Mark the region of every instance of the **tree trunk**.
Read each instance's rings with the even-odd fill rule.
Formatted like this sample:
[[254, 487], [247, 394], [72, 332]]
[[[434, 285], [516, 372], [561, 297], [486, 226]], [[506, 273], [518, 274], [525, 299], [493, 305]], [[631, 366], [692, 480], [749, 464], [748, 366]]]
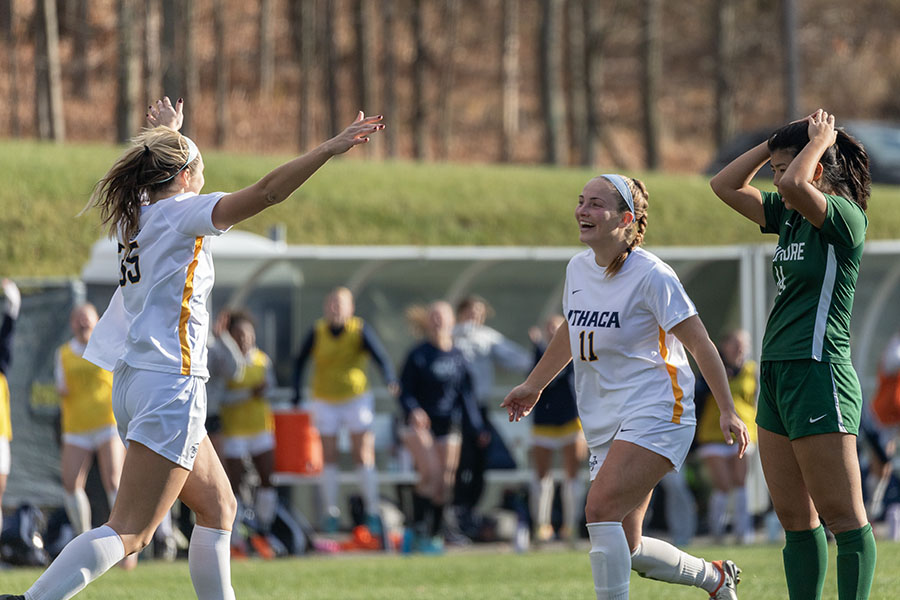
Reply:
[[[382, 12], [384, 36], [383, 41], [383, 67], [382, 110], [389, 120], [395, 119], [399, 120], [399, 115], [395, 114], [394, 108], [395, 102], [395, 67], [396, 61], [394, 40], [396, 35], [395, 28], [396, 24], [394, 4], [391, 0], [382, 4]], [[386, 144], [386, 152], [389, 157], [395, 157], [397, 153], [396, 135], [390, 134], [383, 137]]]
[[273, 0], [261, 0], [259, 11], [259, 92], [261, 97], [267, 99], [272, 96], [275, 75], [274, 44], [272, 23], [273, 19]]
[[65, 134], [58, 37], [58, 26], [55, 0], [38, 0], [35, 9], [35, 36], [36, 100], [35, 104], [37, 130], [39, 139], [52, 139], [57, 142], [64, 142]]
[[646, 167], [654, 170], [660, 168], [660, 117], [657, 101], [660, 88], [659, 83], [661, 76], [661, 37], [660, 33], [662, 0], [644, 0], [644, 21], [642, 47], [643, 71], [644, 132], [646, 156]]
[[195, 3], [189, 0], [185, 0], [181, 5], [182, 20], [180, 21], [181, 27], [180, 39], [184, 64], [184, 97], [191, 100], [185, 102], [185, 119], [181, 131], [188, 136], [194, 130], [196, 114], [200, 111], [199, 77], [195, 50], [192, 42], [195, 18]]
[[229, 81], [229, 63], [227, 58], [225, 13], [224, 0], [213, 0], [214, 33], [216, 50], [215, 59], [216, 86], [215, 115], [215, 146], [220, 147], [225, 145], [228, 134], [228, 113], [227, 109]]
[[461, 5], [459, 0], [445, 0], [445, 15], [443, 21], [443, 27], [445, 34], [444, 52], [438, 98], [438, 114], [440, 149], [439, 155], [442, 160], [446, 160], [450, 155], [453, 117], [452, 110], [452, 95], [454, 84], [458, 37], [457, 34]]
[[340, 132], [340, 122], [338, 118], [339, 104], [338, 100], [337, 79], [338, 61], [337, 56], [335, 18], [335, 9], [333, 0], [324, 0], [324, 9], [322, 13], [322, 26], [320, 39], [325, 61], [324, 71], [326, 92], [326, 120], [328, 129], [327, 136], [332, 136]]
[[117, 46], [118, 76], [116, 115], [116, 141], [120, 143], [128, 141], [135, 133], [138, 128], [138, 118], [142, 113], [139, 108], [138, 100], [139, 88], [139, 73], [140, 65], [135, 47], [136, 33], [136, 5], [135, 0], [117, 0], [117, 24], [118, 42]]
[[21, 137], [21, 126], [18, 109], [20, 105], [18, 91], [18, 77], [17, 46], [15, 34], [13, 4], [13, 0], [0, 0], [0, 18], [7, 58], [7, 68], [9, 84], [9, 125], [11, 135], [15, 138]]
[[163, 88], [160, 96], [168, 95], [173, 101], [184, 95], [183, 55], [179, 47], [179, 29], [183, 27], [179, 7], [182, 0], [162, 0], [162, 34], [161, 47], [162, 69], [163, 74], [162, 79]]
[[413, 113], [412, 117], [413, 137], [413, 154], [416, 159], [421, 161], [427, 158], [426, 114], [425, 103], [426, 70], [428, 61], [423, 18], [423, 5], [422, 0], [413, 0], [413, 6], [410, 13], [412, 30], [415, 38], [415, 46], [413, 62]]
[[89, 95], [90, 70], [88, 63], [88, 45], [92, 35], [90, 23], [89, 0], [68, 0], [71, 4], [67, 4], [67, 9], [72, 11], [73, 17], [72, 29], [73, 39], [73, 64], [72, 75], [73, 79], [71, 88], [75, 96], [83, 98]]
[[586, 41], [586, 32], [582, 22], [586, 0], [567, 0], [568, 38], [568, 59], [567, 70], [569, 82], [567, 97], [570, 128], [570, 138], [577, 153], [577, 159], [579, 164], [588, 166], [592, 164], [590, 147], [592, 143], [592, 135], [587, 122], [587, 104], [588, 98], [585, 92], [587, 84], [587, 73], [585, 67]]
[[161, 13], [162, 9], [159, 0], [146, 0], [144, 4], [144, 50], [142, 54], [144, 62], [145, 100], [150, 101], [160, 98], [163, 94], [163, 83], [162, 60], [160, 47]]
[[715, 70], [716, 116], [715, 131], [717, 148], [720, 149], [734, 137], [735, 131], [734, 102], [735, 98], [734, 79], [733, 75], [735, 68], [734, 62], [736, 29], [735, 24], [735, 0], [719, 0], [716, 5], [716, 63]]
[[799, 117], [798, 111], [799, 65], [796, 37], [797, 26], [796, 9], [796, 0], [781, 0], [782, 24], [782, 32], [784, 52], [785, 121], [791, 121]]
[[502, 37], [503, 41], [502, 64], [502, 141], [501, 160], [506, 163], [514, 160], [516, 143], [519, 131], [519, 0], [503, 0], [503, 26]]
[[312, 147], [316, 133], [314, 129], [315, 117], [314, 111], [316, 59], [316, 45], [315, 41], [316, 27], [316, 11], [315, 0], [299, 0], [291, 5], [295, 49], [300, 58], [301, 84], [299, 96], [299, 133], [298, 138], [300, 151], [305, 151]]
[[354, 0], [353, 8], [354, 18], [354, 27], [357, 47], [356, 64], [357, 79], [355, 83], [357, 94], [357, 108], [368, 113], [375, 110], [376, 103], [374, 85], [374, 78], [376, 71], [373, 65], [373, 11], [372, 0]]
[[541, 102], [545, 125], [545, 144], [543, 161], [549, 164], [562, 164], [566, 153], [564, 102], [562, 96], [562, 53], [560, 28], [562, 0], [541, 0], [542, 18], [540, 29], [540, 54]]
[[610, 32], [617, 28], [621, 19], [623, 0], [616, 0], [612, 5], [605, 22], [596, 3], [588, 1], [583, 2], [583, 23], [585, 30], [584, 91], [586, 98], [585, 102], [587, 126], [591, 137], [582, 161], [587, 165], [594, 165], [597, 160], [597, 152], [599, 147], [603, 146], [610, 155], [609, 159], [613, 166], [622, 167], [625, 161], [620, 150], [603, 124], [601, 105], [603, 73], [603, 58], [606, 41]]

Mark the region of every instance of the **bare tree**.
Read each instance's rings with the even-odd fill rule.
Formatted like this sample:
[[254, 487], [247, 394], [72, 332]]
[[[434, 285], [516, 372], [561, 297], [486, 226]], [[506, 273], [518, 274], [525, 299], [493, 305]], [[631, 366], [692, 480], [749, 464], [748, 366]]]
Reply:
[[502, 141], [501, 160], [508, 163], [514, 159], [515, 142], [519, 132], [519, 0], [503, 0], [502, 6], [503, 14], [503, 26], [502, 37], [503, 43], [502, 66]]
[[375, 102], [374, 76], [375, 70], [373, 66], [374, 57], [373, 52], [374, 43], [372, 22], [373, 18], [373, 11], [372, 0], [354, 0], [353, 7], [355, 36], [357, 49], [356, 60], [356, 84], [358, 108], [367, 112], [374, 110]]
[[439, 126], [438, 137], [440, 142], [439, 155], [441, 159], [445, 159], [449, 156], [451, 143], [453, 117], [452, 112], [452, 93], [454, 86], [455, 68], [458, 46], [458, 27], [461, 5], [460, 0], [445, 0], [443, 26], [445, 36], [443, 58], [441, 62], [441, 73], [438, 94], [438, 120]]
[[21, 136], [21, 127], [18, 110], [19, 104], [17, 80], [18, 81], [17, 47], [14, 24], [13, 0], [0, 0], [0, 28], [2, 28], [8, 63], [9, 93], [9, 119], [10, 131], [13, 137], [17, 138]]
[[161, 0], [162, 14], [162, 39], [161, 43], [162, 73], [163, 90], [161, 95], [167, 95], [173, 99], [184, 96], [184, 86], [183, 59], [178, 59], [183, 56], [179, 44], [179, 33], [181, 17], [179, 7], [182, 0]]
[[58, 142], [64, 141], [65, 133], [59, 50], [57, 13], [55, 0], [38, 0], [35, 6], [35, 57], [36, 83], [35, 87], [36, 99], [35, 103], [37, 131], [39, 139], [52, 139]]
[[337, 81], [338, 62], [336, 42], [335, 13], [335, 8], [333, 0], [324, 0], [324, 8], [321, 17], [320, 45], [325, 58], [324, 73], [325, 78], [326, 98], [325, 106], [328, 129], [327, 136], [334, 135], [340, 131], [340, 126], [338, 116], [339, 107]]
[[651, 169], [658, 169], [660, 165], [660, 131], [661, 123], [657, 100], [660, 88], [661, 68], [661, 20], [662, 0], [644, 0], [644, 15], [642, 48], [643, 85], [642, 90], [644, 109], [644, 135], [647, 167]]
[[184, 96], [195, 101], [185, 103], [185, 123], [180, 130], [187, 135], [191, 131], [196, 121], [195, 116], [199, 108], [198, 102], [199, 96], [199, 75], [197, 66], [196, 53], [192, 42], [195, 18], [195, 3], [189, 0], [185, 0], [180, 6], [181, 18], [180, 23], [182, 24], [180, 38], [181, 55], [184, 62]]
[[229, 81], [229, 63], [227, 58], [226, 31], [224, 0], [213, 0], [213, 8], [215, 47], [216, 96], [215, 131], [215, 145], [221, 148], [225, 144], [228, 133], [228, 113], [227, 109]]
[[426, 77], [428, 62], [426, 39], [423, 20], [423, 0], [413, 0], [413, 5], [410, 13], [412, 30], [415, 40], [415, 46], [413, 62], [413, 108], [412, 115], [413, 137], [413, 155], [418, 160], [423, 160], [427, 158], [427, 146], [426, 123], [427, 116], [425, 107]]
[[144, 36], [143, 63], [145, 87], [144, 92], [147, 99], [160, 98], [163, 94], [163, 82], [162, 61], [160, 45], [161, 23], [161, 16], [162, 8], [159, 0], [144, 0]]
[[316, 27], [316, 6], [315, 0], [298, 0], [289, 4], [295, 54], [299, 55], [301, 78], [299, 94], [300, 101], [298, 106], [299, 116], [299, 131], [298, 140], [301, 151], [308, 149], [312, 144], [316, 134], [314, 127], [314, 97], [316, 62], [316, 45], [315, 41]]
[[578, 162], [583, 165], [591, 165], [588, 159], [591, 153], [592, 135], [587, 123], [587, 108], [588, 98], [585, 92], [587, 81], [585, 65], [586, 51], [586, 32], [582, 22], [586, 0], [567, 0], [566, 12], [568, 49], [566, 71], [569, 83], [566, 96], [568, 108], [567, 112], [569, 128], [569, 137], [572, 141]]
[[88, 43], [92, 36], [89, 11], [89, 0], [71, 0], [65, 4], [72, 20], [70, 24], [73, 37], [72, 91], [78, 97], [84, 97], [88, 95], [90, 76], [90, 71], [88, 63]]
[[259, 52], [259, 91], [262, 98], [270, 98], [274, 87], [274, 73], [275, 69], [274, 50], [273, 29], [272, 25], [274, 14], [272, 0], [260, 0], [259, 15], [259, 38], [258, 42]]
[[[396, 61], [395, 54], [396, 22], [394, 5], [393, 1], [382, 2], [383, 35], [382, 103], [384, 115], [394, 116], [395, 94], [395, 71]], [[388, 156], [393, 157], [397, 154], [396, 135], [384, 136]], [[377, 144], [376, 148], [382, 146]]]
[[586, 154], [581, 157], [584, 165], [593, 165], [597, 159], [597, 150], [601, 143], [609, 154], [613, 165], [619, 167], [625, 164], [622, 153], [603, 124], [601, 105], [603, 73], [603, 57], [607, 40], [610, 32], [616, 29], [622, 16], [622, 7], [626, 0], [614, 0], [605, 19], [597, 3], [586, 0], [583, 3], [583, 25], [585, 30], [584, 87], [587, 128], [590, 133], [590, 140], [585, 148]]
[[799, 61], [796, 40], [797, 21], [795, 0], [781, 0], [782, 24], [782, 35], [785, 61], [784, 63], [785, 120], [789, 121], [798, 118]]
[[719, 0], [716, 4], [716, 42], [715, 84], [716, 114], [715, 131], [717, 148], [721, 149], [734, 135], [735, 131], [734, 102], [735, 95], [734, 76], [735, 66], [734, 62], [735, 46], [734, 39], [736, 35], [735, 18], [735, 0]]
[[562, 96], [562, 67], [561, 22], [562, 0], [541, 0], [542, 16], [540, 28], [540, 78], [541, 102], [545, 125], [544, 162], [551, 164], [561, 164], [564, 160], [567, 145], [564, 132], [565, 115], [564, 100]]
[[140, 65], [135, 46], [136, 34], [136, 5], [135, 0], [117, 0], [117, 21], [118, 42], [117, 46], [118, 76], [116, 114], [116, 141], [125, 142], [133, 135], [138, 126], [138, 119], [141, 113], [138, 107], [139, 83], [139, 73]]

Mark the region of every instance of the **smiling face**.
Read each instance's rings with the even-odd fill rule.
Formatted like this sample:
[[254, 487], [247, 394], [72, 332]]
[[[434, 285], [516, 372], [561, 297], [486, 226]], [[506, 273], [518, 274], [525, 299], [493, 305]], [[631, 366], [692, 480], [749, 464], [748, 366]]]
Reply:
[[621, 211], [621, 196], [612, 183], [601, 176], [588, 181], [579, 197], [575, 212], [575, 217], [579, 227], [579, 240], [593, 248], [596, 244], [607, 243], [611, 241], [624, 241], [625, 229], [633, 219], [633, 215], [627, 211]]

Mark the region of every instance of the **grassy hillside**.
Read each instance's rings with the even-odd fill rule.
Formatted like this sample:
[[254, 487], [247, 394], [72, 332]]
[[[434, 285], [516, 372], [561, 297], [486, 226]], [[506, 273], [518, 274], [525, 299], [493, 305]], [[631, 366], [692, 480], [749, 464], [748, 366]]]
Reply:
[[[572, 208], [584, 182], [595, 172], [588, 170], [444, 164], [388, 163], [342, 158], [327, 165], [288, 201], [242, 224], [240, 228], [262, 234], [273, 224], [286, 223], [289, 244], [533, 245], [578, 245]], [[77, 218], [95, 182], [113, 162], [120, 149], [96, 145], [56, 145], [0, 140], [3, 185], [0, 190], [0, 274], [15, 276], [77, 275], [87, 258], [90, 246], [102, 234], [95, 211]], [[763, 241], [756, 227], [725, 208], [710, 192], [705, 176], [629, 173], [645, 180], [651, 192], [651, 208], [647, 242], [648, 246], [745, 243]], [[289, 156], [249, 156], [209, 152], [205, 154], [207, 190], [233, 190], [248, 185]], [[870, 239], [895, 237], [900, 230], [900, 188], [875, 189], [870, 210]]]

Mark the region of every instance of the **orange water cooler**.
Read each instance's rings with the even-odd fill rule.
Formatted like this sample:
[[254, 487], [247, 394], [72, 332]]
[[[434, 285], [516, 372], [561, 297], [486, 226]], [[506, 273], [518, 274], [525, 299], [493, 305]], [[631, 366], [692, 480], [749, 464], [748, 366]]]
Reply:
[[275, 472], [293, 473], [305, 475], [316, 475], [321, 472], [323, 465], [323, 453], [320, 435], [313, 422], [312, 414], [307, 411], [290, 409], [273, 411], [275, 426]]

